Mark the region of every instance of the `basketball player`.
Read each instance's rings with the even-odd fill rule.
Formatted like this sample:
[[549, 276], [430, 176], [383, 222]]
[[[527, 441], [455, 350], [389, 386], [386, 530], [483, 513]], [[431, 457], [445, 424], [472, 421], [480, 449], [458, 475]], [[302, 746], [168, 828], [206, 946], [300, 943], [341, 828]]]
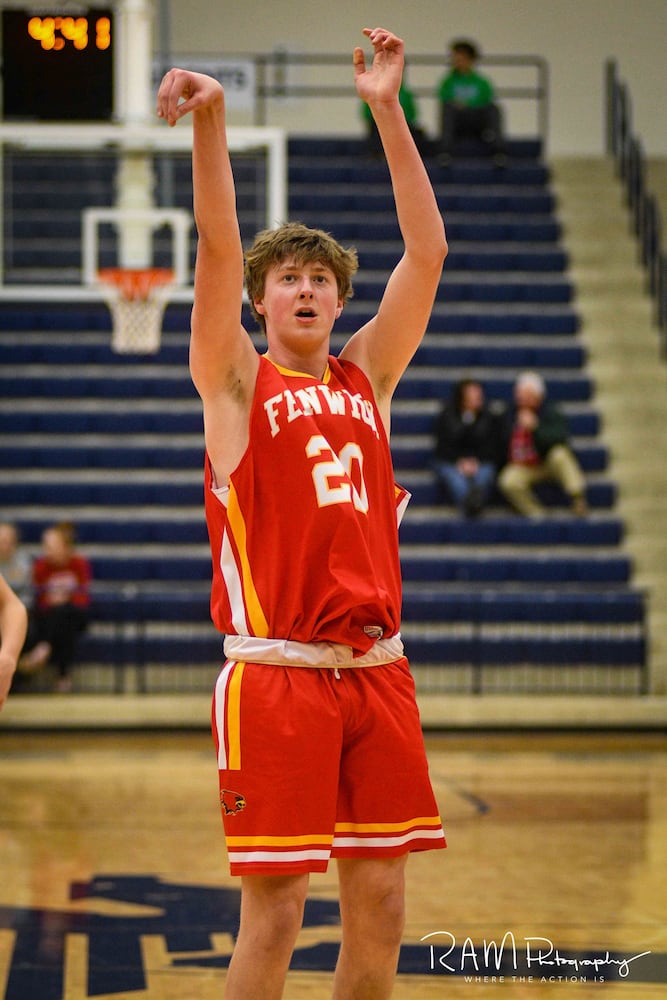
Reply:
[[216, 687], [213, 716], [220, 775], [220, 793], [231, 873], [242, 876], [240, 929], [226, 979], [226, 998], [280, 999], [303, 914], [310, 872], [325, 871], [330, 857], [337, 859], [343, 940], [334, 979], [334, 998], [389, 998], [395, 977], [404, 919], [404, 867], [408, 852], [446, 846], [428, 774], [413, 684], [399, 637], [401, 595], [397, 519], [407, 495], [394, 484], [388, 440], [391, 397], [426, 328], [448, 246], [435, 197], [398, 100], [404, 57], [404, 43], [387, 29], [363, 29], [374, 49], [370, 67], [358, 47], [353, 57], [356, 92], [373, 110], [391, 175], [405, 251], [390, 278], [376, 315], [353, 335], [337, 359], [329, 355], [331, 330], [350, 293], [357, 256], [323, 232], [292, 223], [260, 234], [245, 258], [245, 283], [253, 313], [266, 334], [267, 350], [260, 357], [240, 323], [244, 266], [226, 138], [223, 90], [214, 79], [180, 69], [169, 70], [159, 87], [158, 114], [171, 125], [190, 112], [194, 120], [193, 177], [198, 244], [190, 357], [191, 375], [203, 401], [206, 450], [206, 512], [213, 557], [212, 616], [225, 638], [226, 661]]
[[4, 705], [8, 695], [21, 651], [26, 637], [28, 616], [26, 607], [6, 581], [0, 574], [0, 711]]

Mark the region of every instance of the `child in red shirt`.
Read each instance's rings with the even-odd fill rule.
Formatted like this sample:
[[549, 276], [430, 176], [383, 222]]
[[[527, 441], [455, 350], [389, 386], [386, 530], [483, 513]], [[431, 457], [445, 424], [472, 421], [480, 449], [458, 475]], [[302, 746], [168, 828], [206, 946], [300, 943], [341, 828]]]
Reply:
[[75, 534], [73, 526], [68, 523], [61, 523], [46, 529], [42, 535], [43, 555], [37, 558], [33, 567], [33, 584], [35, 592], [32, 622], [39, 642], [22, 660], [22, 668], [27, 671], [39, 669], [51, 660], [58, 671], [57, 690], [64, 692], [71, 690], [70, 669], [77, 639], [87, 626], [90, 601], [89, 587], [92, 575], [89, 560], [75, 552]]

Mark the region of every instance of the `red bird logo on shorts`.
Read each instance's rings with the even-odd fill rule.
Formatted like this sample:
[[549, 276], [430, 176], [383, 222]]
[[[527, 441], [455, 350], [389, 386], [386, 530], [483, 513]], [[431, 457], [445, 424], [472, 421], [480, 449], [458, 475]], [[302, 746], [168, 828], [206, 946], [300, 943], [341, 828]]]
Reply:
[[222, 789], [220, 795], [220, 800], [223, 810], [226, 815], [232, 815], [237, 814], [243, 810], [246, 805], [246, 801], [245, 797], [238, 793], [226, 789]]

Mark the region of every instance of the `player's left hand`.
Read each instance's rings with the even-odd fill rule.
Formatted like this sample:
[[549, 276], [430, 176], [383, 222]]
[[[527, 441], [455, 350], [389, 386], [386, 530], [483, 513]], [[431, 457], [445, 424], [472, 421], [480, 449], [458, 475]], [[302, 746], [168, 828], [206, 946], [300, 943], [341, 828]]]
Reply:
[[384, 28], [377, 27], [372, 29], [364, 28], [363, 33], [372, 43], [374, 52], [372, 65], [367, 68], [363, 48], [355, 47], [353, 57], [355, 85], [360, 98], [368, 103], [387, 101], [397, 98], [400, 87], [404, 64], [404, 41]]

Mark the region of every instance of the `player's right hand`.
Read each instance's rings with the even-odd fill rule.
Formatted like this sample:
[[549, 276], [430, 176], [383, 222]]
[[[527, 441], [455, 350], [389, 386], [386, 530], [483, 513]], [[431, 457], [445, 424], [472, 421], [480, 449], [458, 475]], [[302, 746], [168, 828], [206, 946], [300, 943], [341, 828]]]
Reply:
[[173, 67], [164, 76], [159, 88], [157, 98], [157, 115], [165, 120], [172, 127], [178, 120], [189, 113], [206, 107], [223, 99], [223, 90], [221, 84], [211, 76]]

